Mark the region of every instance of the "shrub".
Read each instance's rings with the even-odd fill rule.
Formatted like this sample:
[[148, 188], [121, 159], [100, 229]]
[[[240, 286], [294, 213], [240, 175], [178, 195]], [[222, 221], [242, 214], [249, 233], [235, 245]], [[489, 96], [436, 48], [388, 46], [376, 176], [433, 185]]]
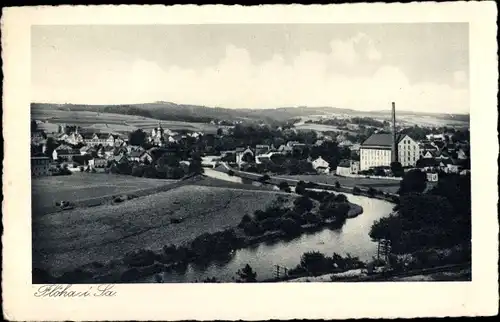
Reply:
[[240, 240], [236, 235], [233, 229], [230, 229], [218, 232], [212, 234], [206, 233], [199, 236], [193, 240], [190, 244], [190, 250], [191, 254], [195, 259], [199, 260], [203, 260], [208, 259], [212, 256], [225, 256], [229, 254], [231, 250], [235, 249], [239, 246]]
[[37, 268], [33, 268], [32, 273], [32, 282], [33, 284], [37, 284], [54, 283], [55, 278], [49, 273], [46, 271], [42, 269]]
[[251, 236], [255, 236], [259, 235], [263, 233], [263, 230], [261, 226], [258, 222], [251, 220], [253, 221], [248, 222], [243, 225], [243, 229], [246, 234]]
[[283, 182], [280, 182], [278, 186], [281, 189], [279, 190], [286, 191], [284, 190], [288, 188], [289, 190], [289, 186], [287, 182], [285, 181], [281, 181]]
[[312, 201], [309, 197], [305, 196], [302, 196], [295, 199], [294, 202], [295, 209], [300, 213], [306, 212], [311, 210], [312, 209], [314, 205]]
[[132, 196], [125, 195], [121, 195], [119, 196], [115, 196], [113, 201], [117, 203], [132, 199], [134, 197]]
[[330, 262], [327, 257], [323, 254], [314, 250], [313, 252], [306, 252], [301, 256], [300, 265], [304, 270], [313, 275], [317, 275], [326, 272], [332, 267]]
[[237, 271], [237, 274], [239, 277], [238, 281], [241, 282], [256, 282], [256, 278], [257, 274], [253, 270], [249, 264], [246, 264], [245, 267]]
[[335, 188], [339, 189], [340, 187], [341, 189], [341, 186], [339, 182], [337, 180], [335, 183]]
[[246, 214], [242, 217], [242, 218], [238, 226], [238, 227], [242, 227], [244, 224], [249, 222], [252, 221], [252, 217], [250, 215]]
[[203, 282], [204, 283], [219, 283], [217, 279], [214, 277], [210, 278], [208, 277], [204, 279]]
[[234, 176], [234, 174], [235, 174], [233, 170], [230, 170], [226, 173], [230, 176]]
[[336, 195], [334, 200], [336, 201], [334, 202], [338, 202], [340, 203], [344, 202], [348, 202], [348, 200], [346, 196], [342, 194], [337, 194], [339, 195]]
[[125, 264], [134, 267], [149, 266], [153, 264], [155, 260], [156, 256], [156, 254], [152, 251], [151, 250], [139, 249], [140, 250], [130, 252], [126, 254], [123, 260]]
[[276, 218], [267, 218], [260, 222], [260, 224], [261, 226], [264, 231], [270, 231], [277, 230], [280, 228], [281, 220], [282, 219]]
[[300, 224], [302, 224], [303, 220], [301, 213], [299, 213], [293, 210], [290, 210], [285, 213], [284, 218], [289, 218], [295, 221]]
[[139, 279], [141, 274], [137, 268], [132, 268], [123, 272], [120, 277], [120, 282], [131, 282], [135, 281]]
[[310, 212], [307, 212], [302, 215], [302, 218], [306, 223], [311, 224], [318, 224], [322, 222], [322, 218], [318, 214]]
[[183, 218], [171, 218], [170, 221], [171, 224], [178, 224], [182, 222], [183, 220]]
[[270, 180], [270, 176], [266, 174], [262, 176], [259, 178], [260, 183], [261, 182], [265, 182], [269, 180]]
[[289, 218], [286, 218], [281, 221], [280, 226], [281, 231], [287, 236], [293, 237], [299, 235], [301, 232], [301, 227], [299, 223], [293, 219]]
[[373, 197], [374, 195], [375, 197], [376, 191], [374, 188], [370, 187], [367, 192], [369, 196]]
[[300, 194], [302, 195], [306, 193], [306, 188], [302, 185], [297, 185], [295, 188], [295, 193]]
[[269, 217], [266, 211], [261, 210], [257, 210], [254, 212], [254, 216], [257, 221], [261, 221]]
[[131, 175], [133, 176], [140, 177], [143, 175], [144, 171], [143, 167], [138, 165], [134, 165], [136, 166], [133, 166]]
[[177, 251], [177, 247], [174, 245], [165, 245], [162, 250], [163, 250], [163, 253], [167, 255], [172, 255], [176, 253]]
[[69, 272], [65, 272], [62, 276], [58, 278], [58, 282], [61, 283], [67, 284], [80, 283], [91, 278], [92, 278], [93, 275], [89, 272], [85, 271], [81, 269], [78, 268], [74, 270]]
[[147, 178], [155, 178], [157, 177], [157, 173], [156, 169], [152, 166], [147, 166], [149, 167], [145, 167], [143, 171], [143, 176]]
[[352, 190], [352, 193], [355, 195], [359, 195], [361, 192], [360, 188], [356, 187], [355, 186]]

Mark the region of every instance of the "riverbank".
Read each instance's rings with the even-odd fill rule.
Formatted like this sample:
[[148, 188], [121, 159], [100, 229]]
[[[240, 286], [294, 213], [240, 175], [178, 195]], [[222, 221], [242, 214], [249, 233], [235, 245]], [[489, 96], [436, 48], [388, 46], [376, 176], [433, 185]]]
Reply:
[[413, 281], [417, 281], [421, 282], [428, 281], [471, 281], [471, 262], [466, 263], [447, 265], [436, 267], [413, 270], [405, 272], [394, 272], [386, 271], [384, 267], [377, 267], [369, 274], [365, 268], [349, 270], [338, 273], [331, 273], [318, 276], [309, 276], [287, 279], [286, 282], [359, 282], [382, 281], [402, 282]]
[[223, 180], [230, 180], [234, 182], [240, 182], [243, 180], [258, 182], [264, 185], [268, 185], [278, 189], [281, 183], [286, 182], [292, 189], [301, 183], [305, 184], [305, 188], [323, 190], [344, 193], [350, 193], [376, 199], [382, 200], [396, 204], [400, 196], [396, 193], [399, 187], [399, 181], [390, 180], [373, 179], [342, 177], [326, 175], [269, 176], [263, 181], [264, 174], [260, 174], [241, 171], [230, 167], [224, 163], [216, 169], [210, 171], [211, 175], [218, 172], [216, 177]]
[[[157, 243], [148, 242], [143, 233], [132, 238], [136, 239], [142, 236], [142, 244], [147, 247], [135, 250], [139, 255], [133, 255], [134, 248], [121, 246], [130, 245], [130, 236], [125, 240], [107, 241], [96, 247], [88, 248], [77, 238], [72, 238], [71, 242], [60, 243], [56, 235], [51, 234], [50, 246], [46, 241], [39, 239], [33, 257], [44, 263], [60, 263], [74, 253], [74, 251], [59, 253], [59, 248], [64, 246], [64, 250], [73, 248], [72, 244], [78, 243], [79, 247], [88, 250], [77, 257], [81, 260], [71, 262], [75, 264], [82, 264], [64, 269], [56, 267], [48, 267], [50, 273], [59, 276], [56, 281], [68, 283], [82, 283], [96, 281], [110, 283], [128, 282], [138, 280], [159, 272], [168, 272], [196, 262], [213, 260], [210, 254], [218, 252], [218, 256], [223, 258], [228, 257], [235, 251], [265, 243], [269, 244], [281, 242], [290, 242], [305, 233], [310, 234], [329, 227], [335, 230], [345, 224], [335, 219], [327, 219], [316, 223], [305, 222], [299, 225], [295, 224], [289, 214], [293, 206], [292, 200], [301, 197], [276, 191], [284, 215], [279, 215], [275, 224], [276, 229], [268, 228], [259, 233], [249, 232], [234, 221], [222, 232], [215, 227], [212, 231], [200, 228], [197, 235], [189, 234], [177, 240], [159, 238], [168, 245], [168, 240], [178, 246], [171, 244], [176, 249], [176, 253], [166, 255], [162, 246]], [[175, 229], [194, 218], [190, 213], [179, 216], [168, 216], [171, 222], [174, 218], [180, 218], [181, 223], [166, 222], [162, 219], [163, 224], [142, 231], [150, 233], [160, 229], [164, 231]], [[110, 254], [105, 250], [109, 248], [116, 250], [119, 245], [123, 251], [123, 258], [113, 258], [109, 261], [105, 260], [104, 254]], [[363, 212], [363, 208], [353, 203], [347, 202], [349, 206], [348, 218], [353, 218]], [[126, 201], [118, 207], [135, 214], [135, 208], [131, 206], [130, 201]], [[127, 256], [138, 256], [138, 266], [131, 267], [126, 260]], [[195, 192], [193, 186], [184, 186], [183, 191]], [[240, 219], [242, 215], [242, 211], [236, 211], [231, 214]], [[204, 191], [210, 189], [216, 191], [221, 188], [198, 187]], [[45, 253], [47, 257], [43, 260], [39, 259], [40, 253]], [[73, 212], [82, 210], [68, 211], [68, 216], [74, 218]], [[100, 213], [104, 210], [97, 207], [91, 209]], [[178, 208], [180, 201], [170, 200]], [[271, 196], [272, 192], [262, 191], [258, 194], [267, 194]], [[265, 226], [270, 221], [262, 221], [259, 225]], [[275, 207], [277, 203], [273, 202], [267, 205]], [[58, 229], [61, 233], [65, 231], [65, 237], [68, 232], [63, 229]], [[71, 222], [67, 220], [56, 220], [56, 222]], [[312, 206], [317, 210], [319, 202]], [[290, 228], [290, 220], [296, 225]], [[161, 213], [157, 207], [154, 213]], [[181, 196], [177, 192], [175, 200]], [[162, 198], [162, 202], [172, 198]], [[217, 249], [221, 245], [227, 245], [221, 249]], [[82, 260], [86, 260], [88, 264], [83, 264]], [[93, 222], [98, 223], [93, 215]], [[162, 237], [155, 232], [154, 236]], [[83, 216], [75, 216], [81, 220]], [[40, 269], [45, 265], [38, 265]], [[39, 230], [41, 225], [36, 224]], [[46, 254], [57, 251], [51, 255]], [[53, 218], [48, 218], [51, 223]], [[158, 200], [152, 203], [157, 204]]]

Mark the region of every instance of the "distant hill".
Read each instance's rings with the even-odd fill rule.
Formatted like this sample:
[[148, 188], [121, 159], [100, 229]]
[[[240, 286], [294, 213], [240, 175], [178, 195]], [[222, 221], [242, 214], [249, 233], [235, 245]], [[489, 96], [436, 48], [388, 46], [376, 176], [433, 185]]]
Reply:
[[[207, 123], [213, 120], [225, 120], [255, 122], [271, 122], [276, 121], [280, 122], [295, 118], [303, 117], [312, 115], [331, 114], [344, 114], [356, 116], [366, 116], [388, 118], [390, 117], [390, 110], [384, 111], [359, 111], [348, 109], [329, 107], [284, 107], [269, 109], [234, 109], [184, 104], [178, 104], [170, 102], [161, 101], [157, 102], [140, 104], [106, 105], [62, 104], [38, 103], [31, 103], [31, 109], [51, 109], [71, 111], [91, 111], [105, 113], [113, 113], [131, 115], [135, 115], [163, 120], [181, 121], [192, 122]], [[420, 116], [427, 116], [447, 120], [469, 122], [469, 114], [441, 114], [401, 111], [397, 111], [397, 115]]]

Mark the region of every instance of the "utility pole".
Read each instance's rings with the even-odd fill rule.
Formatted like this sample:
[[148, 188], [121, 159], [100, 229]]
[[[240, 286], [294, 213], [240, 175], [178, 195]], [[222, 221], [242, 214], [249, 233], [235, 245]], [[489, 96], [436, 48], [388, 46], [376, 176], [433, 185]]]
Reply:
[[388, 262], [389, 256], [391, 249], [391, 245], [390, 240], [389, 240], [384, 239], [379, 241], [378, 246], [377, 257], [379, 260], [381, 255], [382, 255], [387, 264]]
[[278, 280], [281, 277], [286, 277], [288, 273], [288, 269], [286, 267], [278, 265], [275, 265], [276, 269], [275, 275]]

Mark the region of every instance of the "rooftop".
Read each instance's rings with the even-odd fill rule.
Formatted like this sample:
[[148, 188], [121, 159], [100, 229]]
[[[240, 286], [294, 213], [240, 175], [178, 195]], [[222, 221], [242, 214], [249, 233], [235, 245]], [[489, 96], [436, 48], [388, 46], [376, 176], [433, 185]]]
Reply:
[[[376, 134], [373, 134], [361, 144], [361, 147], [373, 146], [384, 147], [391, 147], [392, 143], [392, 134], [388, 133], [380, 133]], [[396, 142], [399, 143], [406, 135], [402, 134], [396, 134]]]

